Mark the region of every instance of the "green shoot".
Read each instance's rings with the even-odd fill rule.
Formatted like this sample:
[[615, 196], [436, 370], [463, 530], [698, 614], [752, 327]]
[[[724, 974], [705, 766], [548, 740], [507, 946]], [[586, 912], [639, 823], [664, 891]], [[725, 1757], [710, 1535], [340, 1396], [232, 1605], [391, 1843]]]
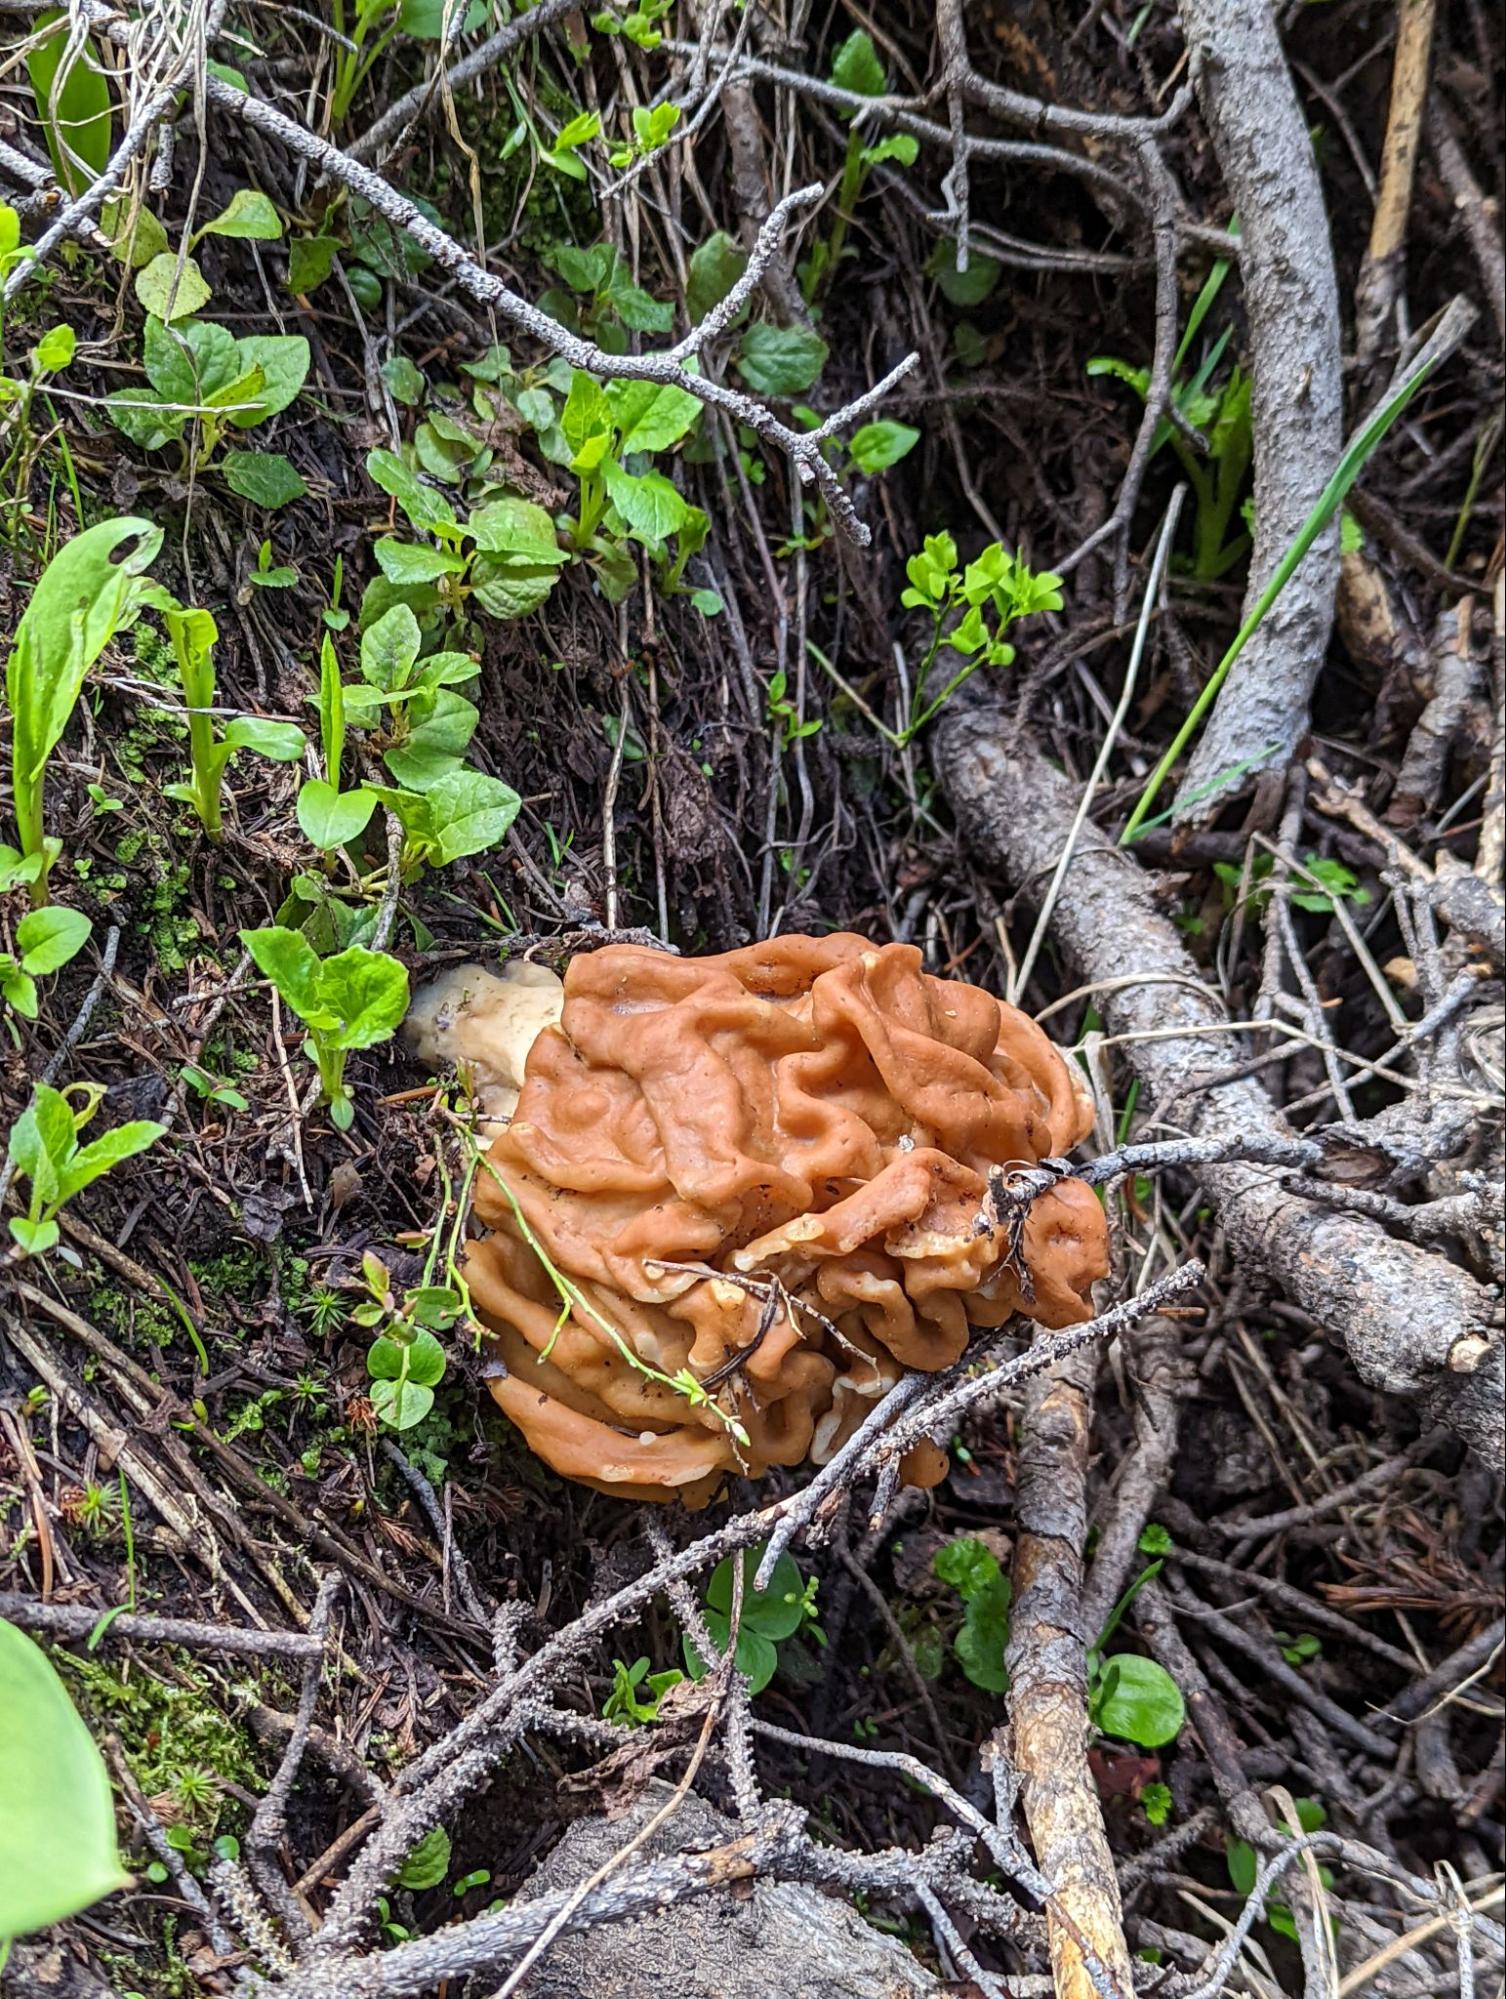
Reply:
[[239, 932], [242, 943], [283, 1000], [309, 1029], [304, 1051], [318, 1068], [322, 1094], [336, 1130], [348, 1131], [354, 1122], [354, 1104], [344, 1078], [348, 1052], [370, 1047], [390, 1038], [406, 1012], [409, 998], [408, 972], [395, 957], [357, 945], [321, 961], [308, 939], [300, 931], [274, 926]]
[[55, 972], [74, 958], [87, 940], [92, 927], [89, 919], [80, 912], [62, 908], [45, 908], [29, 912], [16, 926], [14, 952], [0, 952], [0, 996], [13, 1010], [27, 1019], [36, 1019], [38, 1009], [37, 978]]
[[248, 716], [233, 717], [217, 735], [213, 713], [216, 685], [213, 655], [219, 632], [213, 616], [204, 609], [188, 609], [164, 597], [156, 605], [169, 634], [188, 710], [191, 782], [166, 784], [164, 794], [192, 806], [211, 841], [222, 838], [222, 787], [226, 765], [240, 750], [250, 750], [277, 762], [296, 762], [306, 748], [303, 733], [295, 724]]
[[1425, 363], [1380, 407], [1345, 449], [1330, 479], [1163, 756], [1141, 794], [1121, 835], [1121, 844], [1132, 844], [1165, 780], [1212, 707], [1233, 666], [1318, 538], [1330, 524], [1366, 463], [1438, 364], [1435, 358]]
[[[141, 517], [122, 517], [101, 522], [77, 535], [53, 556], [34, 590], [18, 626], [6, 670], [6, 695], [12, 718], [12, 788], [19, 849], [0, 846], [0, 867], [7, 885], [23, 881], [30, 886], [33, 904], [46, 903], [48, 872], [62, 847], [45, 835], [43, 817], [46, 768], [77, 703], [85, 677], [113, 636], [134, 621], [143, 599], [142, 574], [161, 548], [161, 531]], [[117, 553], [126, 542], [134, 542], [117, 561]]]
[[[166, 1126], [148, 1119], [123, 1123], [81, 1147], [78, 1135], [93, 1116], [104, 1090], [96, 1085], [76, 1085], [63, 1092], [39, 1083], [30, 1104], [9, 1131], [7, 1155], [18, 1176], [29, 1182], [27, 1212], [9, 1220], [9, 1232], [25, 1256], [40, 1255], [56, 1246], [61, 1236], [56, 1216], [69, 1199], [118, 1165], [144, 1151], [165, 1133]], [[77, 1094], [83, 1100], [76, 1110], [69, 1099]]]

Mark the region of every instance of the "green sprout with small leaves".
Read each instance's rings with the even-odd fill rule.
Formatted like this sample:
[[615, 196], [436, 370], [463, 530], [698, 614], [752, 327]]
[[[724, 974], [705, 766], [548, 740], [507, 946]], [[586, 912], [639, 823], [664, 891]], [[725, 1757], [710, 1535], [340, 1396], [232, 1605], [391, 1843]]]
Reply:
[[92, 1118], [104, 1093], [102, 1086], [80, 1083], [61, 1091], [39, 1083], [30, 1104], [12, 1126], [7, 1143], [7, 1156], [17, 1176], [27, 1182], [26, 1215], [10, 1217], [8, 1230], [23, 1255], [41, 1255], [56, 1247], [61, 1237], [56, 1215], [75, 1195], [119, 1165], [145, 1151], [163, 1135], [167, 1126], [147, 1119], [123, 1123], [82, 1146], [78, 1136]]
[[[1003, 634], [1021, 618], [1062, 608], [1061, 579], [1051, 572], [1035, 572], [996, 541], [962, 568], [954, 538], [946, 532], [926, 537], [922, 550], [907, 562], [909, 585], [900, 597], [904, 607], [929, 611], [932, 621], [931, 638], [916, 672], [907, 725], [892, 738], [898, 746], [907, 746], [979, 666], [1008, 666], [1016, 653]], [[940, 692], [928, 698], [932, 670], [943, 645], [963, 661]]]
[[277, 925], [239, 933], [255, 964], [309, 1031], [303, 1050], [318, 1068], [322, 1095], [336, 1130], [349, 1131], [354, 1121], [354, 1102], [344, 1078], [348, 1053], [378, 1044], [390, 1038], [407, 1011], [409, 996], [408, 972], [396, 957], [362, 946], [352, 946], [322, 961], [303, 933]]
[[26, 1019], [36, 1019], [38, 1011], [37, 979], [59, 970], [76, 956], [88, 939], [92, 927], [89, 919], [78, 911], [55, 907], [30, 911], [16, 926], [13, 951], [0, 951], [0, 995], [9, 1007]]
[[218, 842], [223, 836], [222, 805], [223, 779], [230, 760], [244, 750], [279, 763], [297, 762], [306, 748], [304, 734], [295, 724], [247, 715], [234, 716], [219, 728], [215, 715], [216, 679], [213, 653], [219, 637], [216, 621], [208, 610], [184, 607], [164, 593], [153, 593], [153, 604], [166, 627], [180, 675], [188, 716], [191, 780], [164, 785], [164, 795], [191, 805], [209, 839]]
[[362, 1257], [362, 1279], [367, 1296], [349, 1315], [355, 1323], [369, 1330], [381, 1329], [367, 1353], [367, 1370], [372, 1379], [371, 1402], [380, 1421], [397, 1432], [410, 1429], [425, 1419], [433, 1408], [434, 1390], [446, 1371], [446, 1357], [436, 1332], [450, 1329], [467, 1310], [464, 1293], [450, 1286], [423, 1285], [407, 1291], [401, 1299], [394, 1293], [387, 1266], [370, 1250]]

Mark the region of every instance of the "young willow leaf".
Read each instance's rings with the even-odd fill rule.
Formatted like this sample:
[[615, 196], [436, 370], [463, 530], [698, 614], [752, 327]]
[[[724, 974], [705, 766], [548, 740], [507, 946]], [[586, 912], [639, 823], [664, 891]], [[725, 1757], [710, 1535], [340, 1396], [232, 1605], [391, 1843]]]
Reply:
[[55, 1670], [35, 1642], [10, 1623], [0, 1619], [0, 1852], [0, 1941], [39, 1930], [75, 1914], [128, 1883], [116, 1846], [113, 1804], [105, 1766]]

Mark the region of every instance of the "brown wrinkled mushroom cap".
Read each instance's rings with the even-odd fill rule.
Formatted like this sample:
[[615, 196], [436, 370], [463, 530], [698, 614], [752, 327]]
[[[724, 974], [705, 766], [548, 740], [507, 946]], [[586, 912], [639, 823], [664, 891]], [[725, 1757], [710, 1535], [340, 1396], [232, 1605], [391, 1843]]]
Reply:
[[[1032, 1020], [978, 988], [925, 975], [918, 950], [841, 935], [779, 938], [720, 956], [689, 960], [619, 945], [574, 958], [564, 982], [563, 1016], [533, 1040], [515, 1117], [495, 1138], [476, 1186], [476, 1211], [491, 1233], [469, 1248], [465, 1276], [501, 1363], [490, 1390], [536, 1452], [560, 1473], [622, 1496], [706, 1502], [726, 1474], [828, 1459], [905, 1369], [938, 1370], [961, 1356], [975, 1327], [995, 1327], [1017, 1311], [1053, 1328], [1088, 1318], [1090, 1285], [1108, 1268], [1104, 1210], [1084, 1184], [1068, 1178], [1030, 1207], [1013, 1262], [1004, 1232], [973, 1233], [990, 1168], [1064, 1153], [1086, 1133], [1091, 1113], [1068, 1065]], [[747, 1432], [742, 1446], [713, 1409], [634, 1369], [622, 1346], [664, 1376], [688, 1371]], [[943, 1455], [915, 1452], [906, 1474], [926, 1484], [945, 1474]], [[566, 1313], [540, 1249], [576, 1294]]]

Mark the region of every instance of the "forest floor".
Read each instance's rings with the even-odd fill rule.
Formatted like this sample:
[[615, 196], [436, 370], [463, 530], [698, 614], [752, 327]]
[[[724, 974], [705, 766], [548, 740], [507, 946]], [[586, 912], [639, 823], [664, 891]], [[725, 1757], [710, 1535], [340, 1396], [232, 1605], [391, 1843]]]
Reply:
[[[1501, 20], [1473, 0], [1208, 0], [820, 8], [642, 0], [632, 11], [344, 0], [322, 7], [82, 0], [51, 17], [6, 2], [0, 178], [20, 231], [4, 255], [0, 621], [11, 643], [0, 832], [0, 1132], [11, 1131], [0, 1286], [0, 1616], [38, 1637], [109, 1765], [129, 1888], [12, 1948], [0, 1990], [28, 1996], [750, 1993], [749, 1974], [697, 1962], [698, 1908], [780, 1879], [844, 1894], [914, 1970], [827, 1972], [796, 1991], [1321, 1996], [1502, 1990], [1501, 1334], [1503, 679]], [[463, 958], [547, 963], [623, 938], [703, 955], [783, 932], [913, 943], [928, 967], [1013, 999], [1082, 1064], [1097, 1114], [1083, 1157], [1169, 1142], [1103, 1182], [1116, 1245], [1096, 1340], [1072, 1354], [1014, 1331], [938, 1435], [951, 1464], [934, 1491], [892, 1490], [880, 1439], [810, 1501], [808, 1471], [739, 1483], [707, 1513], [641, 1508], [554, 1477], [489, 1401], [474, 1343], [443, 1320], [444, 1370], [405, 1408], [371, 1360], [461, 1239], [470, 1176], [458, 1102], [391, 1034], [410, 985]], [[275, 927], [402, 966], [328, 1102], [255, 932]], [[727, 1815], [710, 1859], [628, 1857], [583, 1889], [518, 1893], [573, 1821], [630, 1803], [650, 1777], [694, 1786]], [[734, 1672], [670, 1684], [734, 1599], [726, 1562], [791, 1530], [777, 1611], [735, 1592], [773, 1670], [751, 1700]], [[21, 619], [48, 564], [105, 521], [123, 522], [91, 588], [131, 603], [96, 634]], [[146, 1121], [135, 1150], [64, 1202], [47, 1092], [81, 1145]], [[666, 1904], [681, 1968], [650, 1989], [613, 1956], [614, 1925]], [[89, 921], [36, 924], [22, 723], [44, 757], [48, 906]], [[1315, 546], [1205, 699], [1280, 558], [1308, 525]], [[549, 1985], [554, 1928], [596, 1955]]]

